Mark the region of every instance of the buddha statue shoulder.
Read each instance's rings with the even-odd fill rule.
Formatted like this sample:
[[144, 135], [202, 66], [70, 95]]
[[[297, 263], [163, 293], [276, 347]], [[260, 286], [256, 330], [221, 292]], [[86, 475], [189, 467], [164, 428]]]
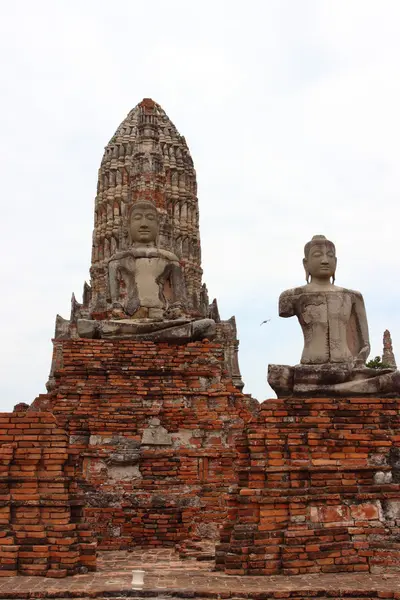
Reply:
[[108, 260], [108, 292], [109, 318], [95, 325], [82, 320], [77, 325], [80, 337], [93, 337], [91, 331], [95, 331], [95, 336], [107, 338], [131, 338], [183, 342], [206, 337], [210, 338], [214, 336], [215, 322], [211, 319], [198, 319], [189, 314], [185, 282], [178, 257], [172, 252], [157, 246], [159, 227], [159, 215], [156, 207], [151, 201], [139, 201], [133, 204], [128, 216], [129, 248], [116, 253]]
[[294, 367], [282, 365], [270, 365], [268, 379], [271, 386], [280, 395], [314, 392], [336, 394], [358, 394], [374, 393], [395, 390], [397, 377], [391, 369], [377, 373], [376, 369], [369, 369], [364, 365], [370, 352], [368, 325], [364, 301], [360, 292], [335, 285], [337, 261], [335, 245], [321, 235], [316, 235], [305, 245], [303, 263], [306, 275], [306, 285], [284, 291], [279, 297], [279, 316], [284, 317], [297, 317], [303, 332], [304, 344], [300, 364]]

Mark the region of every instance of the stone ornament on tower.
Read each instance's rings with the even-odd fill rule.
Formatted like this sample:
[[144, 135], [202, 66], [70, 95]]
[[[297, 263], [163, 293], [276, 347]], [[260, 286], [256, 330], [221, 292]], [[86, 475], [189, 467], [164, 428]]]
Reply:
[[397, 368], [396, 362], [393, 350], [391, 335], [389, 330], [385, 330], [383, 337], [383, 348], [382, 363], [389, 366], [393, 368]]

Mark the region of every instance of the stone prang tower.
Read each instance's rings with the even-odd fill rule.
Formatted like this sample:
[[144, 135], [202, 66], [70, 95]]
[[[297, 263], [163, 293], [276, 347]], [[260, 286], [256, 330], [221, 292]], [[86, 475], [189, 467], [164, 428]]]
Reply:
[[392, 341], [390, 331], [386, 329], [383, 335], [383, 347], [382, 362], [387, 365], [393, 368], [396, 368], [396, 362], [394, 354], [393, 349]]
[[[221, 322], [216, 299], [210, 305], [206, 285], [202, 281], [201, 254], [196, 174], [187, 144], [159, 104], [150, 99], [143, 99], [124, 119], [105, 148], [100, 168], [95, 203], [94, 225], [90, 274], [90, 284], [84, 283], [82, 303], [78, 302], [73, 293], [70, 320], [57, 316], [55, 334], [56, 339], [117, 337], [165, 341], [193, 341], [203, 339], [214, 339], [223, 345], [225, 366], [237, 389], [243, 388], [238, 362], [238, 345], [235, 318]], [[157, 231], [151, 243], [153, 250], [138, 248], [131, 236], [133, 213], [139, 207], [143, 210], [147, 207], [157, 221]], [[152, 299], [148, 295], [148, 275], [152, 268], [154, 273], [160, 269], [152, 284]], [[158, 310], [157, 322], [148, 321], [150, 304]], [[55, 362], [53, 363], [47, 388], [53, 390]], [[145, 263], [145, 255], [153, 262], [150, 271]], [[128, 314], [123, 310], [129, 305]]]

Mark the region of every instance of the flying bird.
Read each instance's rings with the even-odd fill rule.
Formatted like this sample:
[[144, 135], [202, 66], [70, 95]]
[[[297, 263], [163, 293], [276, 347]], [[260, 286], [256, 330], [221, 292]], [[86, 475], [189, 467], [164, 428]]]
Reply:
[[270, 317], [269, 319], [265, 320], [264, 321], [260, 323], [260, 326], [271, 321]]

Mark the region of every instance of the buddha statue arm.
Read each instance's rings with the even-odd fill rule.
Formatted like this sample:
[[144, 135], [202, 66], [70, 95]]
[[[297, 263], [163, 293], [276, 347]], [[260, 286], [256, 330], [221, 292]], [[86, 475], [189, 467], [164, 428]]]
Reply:
[[[114, 309], [118, 309], [122, 308], [127, 315], [132, 316], [139, 307], [140, 303], [138, 295], [135, 277], [135, 260], [132, 253], [125, 252], [110, 260], [108, 265], [109, 289], [110, 300]], [[121, 298], [121, 280], [125, 289], [125, 298]]]
[[354, 308], [359, 336], [359, 346], [360, 350], [355, 358], [356, 365], [364, 365], [370, 353], [370, 346], [368, 325], [364, 301], [362, 295], [357, 292], [354, 296]]
[[186, 288], [181, 268], [179, 264], [175, 263], [171, 265], [171, 280], [173, 292], [173, 303], [178, 304], [184, 308], [187, 306]]
[[111, 260], [108, 265], [109, 285], [110, 299], [112, 304], [119, 303], [119, 283], [118, 279], [119, 271], [119, 260]]
[[286, 290], [280, 295], [279, 300], [279, 316], [286, 318], [294, 316], [295, 312], [294, 297], [292, 290]]

